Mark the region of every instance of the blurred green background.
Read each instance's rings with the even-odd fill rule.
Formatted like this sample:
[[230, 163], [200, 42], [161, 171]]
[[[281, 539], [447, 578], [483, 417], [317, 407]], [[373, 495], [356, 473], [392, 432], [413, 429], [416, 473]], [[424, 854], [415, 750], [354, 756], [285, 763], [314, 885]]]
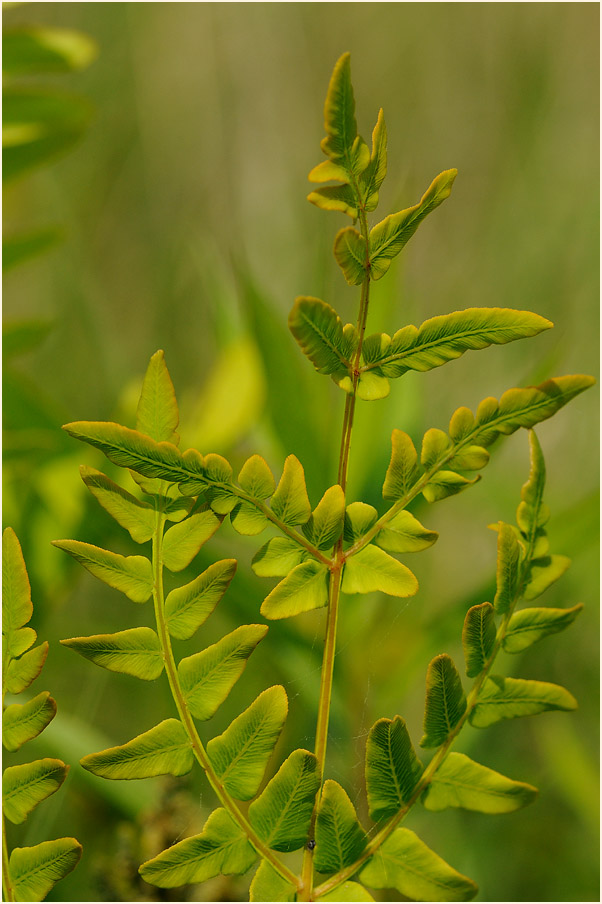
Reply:
[[[126, 784], [94, 779], [77, 765], [78, 756], [124, 741], [174, 713], [164, 681], [149, 683], [101, 671], [58, 645], [61, 637], [104, 632], [146, 623], [150, 613], [100, 584], [49, 545], [52, 538], [73, 537], [124, 552], [135, 552], [110, 518], [87, 498], [77, 470], [81, 462], [106, 469], [103, 459], [60, 434], [59, 424], [76, 419], [113, 419], [132, 426], [141, 379], [151, 353], [163, 347], [182, 407], [183, 443], [227, 455], [235, 467], [258, 450], [279, 475], [285, 455], [294, 451], [304, 464], [313, 503], [335, 479], [343, 395], [304, 361], [285, 325], [296, 294], [322, 296], [347, 319], [355, 319], [358, 292], [347, 287], [330, 252], [335, 231], [350, 221], [307, 205], [307, 173], [321, 158], [322, 106], [332, 67], [342, 52], [350, 50], [360, 132], [368, 138], [381, 105], [389, 130], [389, 169], [377, 217], [416, 202], [438, 171], [454, 166], [460, 171], [450, 200], [425, 223], [385, 279], [375, 284], [369, 329], [391, 332], [405, 324], [471, 305], [525, 307], [554, 320], [556, 328], [532, 340], [474, 353], [424, 375], [411, 373], [393, 385], [389, 400], [360, 404], [353, 441], [349, 497], [379, 505], [392, 427], [402, 427], [417, 441], [430, 426], [446, 427], [454, 408], [554, 375], [598, 372], [598, 4], [589, 3], [75, 3], [21, 4], [5, 12], [5, 28], [32, 23], [78, 29], [96, 42], [99, 56], [85, 70], [36, 79], [88, 102], [92, 115], [80, 143], [59, 160], [10, 183], [5, 190], [5, 233], [59, 225], [63, 241], [5, 274], [4, 315], [11, 336], [24, 321], [34, 325], [31, 340], [5, 346], [5, 520], [20, 536], [34, 589], [34, 626], [52, 648], [39, 686], [57, 697], [60, 713], [44, 735], [24, 748], [23, 759], [56, 754], [73, 764], [65, 789], [10, 833], [11, 846], [71, 833], [85, 845], [81, 864], [52, 892], [52, 900], [177, 900], [136, 880], [136, 865], [167, 844], [198, 830], [214, 803], [203, 776]], [[478, 881], [481, 901], [581, 901], [598, 899], [598, 737], [597, 394], [594, 388], [537, 430], [548, 464], [551, 550], [571, 556], [574, 566], [541, 603], [587, 606], [572, 630], [503, 663], [507, 673], [564, 683], [581, 701], [577, 714], [554, 713], [464, 733], [456, 749], [542, 790], [534, 806], [509, 816], [488, 817], [469, 812], [413, 813], [407, 824], [452, 865]], [[364, 738], [375, 718], [401, 713], [419, 741], [426, 665], [443, 650], [461, 660], [460, 635], [464, 612], [494, 592], [495, 536], [486, 525], [513, 517], [528, 467], [527, 437], [521, 432], [499, 444], [481, 482], [464, 495], [413, 511], [442, 537], [433, 549], [411, 560], [422, 588], [410, 602], [379, 596], [345, 598], [336, 668], [327, 775], [343, 783], [365, 817], [362, 782]], [[238, 686], [202, 735], [215, 735], [270, 682], [286, 685], [292, 709], [277, 754], [313, 744], [324, 613], [312, 613], [273, 626]], [[214, 559], [235, 555], [240, 567], [229, 594], [204, 628], [204, 646], [243, 622], [254, 622], [269, 586], [248, 568], [259, 541], [241, 538], [226, 524], [181, 578], [190, 579]], [[249, 880], [244, 878], [214, 880], [190, 892], [192, 900], [241, 900]]]

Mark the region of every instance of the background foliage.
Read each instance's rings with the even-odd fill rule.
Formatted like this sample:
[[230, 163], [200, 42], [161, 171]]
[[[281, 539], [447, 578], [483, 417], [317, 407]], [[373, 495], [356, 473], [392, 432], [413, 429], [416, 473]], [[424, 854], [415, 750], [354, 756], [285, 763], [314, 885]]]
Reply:
[[[597, 194], [597, 7], [593, 4], [303, 4], [31, 3], [6, 12], [6, 23], [31, 22], [81, 29], [99, 44], [98, 60], [86, 70], [69, 75], [69, 85], [96, 109], [84, 139], [66, 158], [13, 184], [5, 193], [5, 219], [13, 228], [61, 223], [67, 236], [61, 246], [11, 271], [5, 279], [4, 318], [48, 324], [35, 347], [10, 359], [14, 378], [5, 385], [5, 520], [20, 537], [33, 588], [35, 629], [52, 644], [44, 675], [59, 704], [58, 716], [27, 752], [73, 762], [64, 792], [12, 832], [11, 844], [33, 844], [65, 827], [85, 846], [81, 864], [53, 893], [63, 900], [152, 900], [157, 891], [141, 884], [135, 866], [170, 842], [199, 829], [213, 804], [204, 781], [112, 783], [87, 775], [76, 763], [80, 755], [123, 741], [173, 713], [166, 686], [94, 670], [58, 645], [58, 638], [130, 627], [136, 611], [48, 545], [53, 538], [75, 535], [128, 554], [133, 550], [87, 499], [76, 465], [101, 461], [62, 436], [57, 425], [80, 417], [133, 423], [140, 382], [151, 352], [163, 347], [182, 407], [183, 444], [223, 453], [236, 465], [258, 450], [277, 474], [289, 451], [303, 460], [313, 503], [335, 477], [342, 395], [308, 369], [285, 326], [295, 294], [322, 296], [352, 320], [357, 292], [345, 285], [330, 252], [335, 222], [304, 201], [322, 127], [323, 94], [334, 60], [351, 50], [360, 129], [366, 140], [380, 104], [386, 112], [392, 158], [382, 204], [402, 208], [417, 201], [432, 173], [453, 166], [460, 170], [452, 198], [423, 229], [388, 279], [374, 285], [368, 332], [475, 305], [528, 308], [554, 321], [557, 327], [534, 340], [467, 357], [425, 375], [408, 374], [385, 401], [359, 407], [353, 441], [349, 496], [378, 505], [394, 425], [418, 437], [430, 426], [444, 427], [455, 408], [556, 373], [597, 372]], [[597, 485], [596, 402], [590, 391], [537, 431], [548, 462], [551, 545], [574, 559], [572, 569], [552, 590], [548, 605], [587, 605], [572, 634], [529, 651], [530, 670], [544, 680], [564, 682], [580, 701], [580, 710], [502, 726], [504, 736], [467, 729], [458, 749], [477, 757], [486, 744], [488, 765], [543, 789], [538, 802], [510, 820], [464, 812], [414, 813], [410, 825], [451, 864], [480, 882], [480, 900], [589, 900], [597, 897]], [[425, 666], [440, 651], [458, 656], [459, 629], [467, 606], [493, 597], [496, 537], [485, 526], [500, 519], [511, 521], [528, 468], [527, 441], [519, 435], [504, 442], [478, 487], [421, 515], [442, 539], [414, 565], [422, 589], [412, 601], [348, 597], [342, 613], [328, 760], [330, 778], [361, 787], [365, 733], [377, 717], [402, 712], [414, 737], [420, 733]], [[261, 660], [254, 661], [218, 716], [223, 728], [269, 682], [286, 684], [292, 708], [281, 751], [312, 743], [321, 653], [322, 615], [316, 612], [270, 626]], [[236, 556], [241, 564], [226, 601], [206, 625], [207, 643], [256, 617], [265, 588], [248, 567], [255, 546], [226, 525], [200, 554], [195, 573], [217, 558]], [[215, 879], [202, 892], [210, 900], [241, 899], [245, 879]]]

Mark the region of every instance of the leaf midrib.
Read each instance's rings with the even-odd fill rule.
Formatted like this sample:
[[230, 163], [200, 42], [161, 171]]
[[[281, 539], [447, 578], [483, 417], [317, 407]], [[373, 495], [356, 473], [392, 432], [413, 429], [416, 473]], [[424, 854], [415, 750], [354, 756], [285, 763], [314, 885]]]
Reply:
[[[504, 327], [499, 325], [490, 327], [469, 329], [464, 330], [445, 337], [439, 337], [430, 341], [415, 345], [398, 353], [392, 354], [373, 362], [360, 369], [364, 372], [389, 363], [394, 363], [399, 360], [419, 354], [437, 346], [462, 339], [477, 334], [486, 334], [498, 332], [505, 329], [512, 329], [512, 327]], [[462, 351], [462, 354], [472, 349], [467, 348]], [[520, 336], [519, 338], [530, 338], [527, 336]], [[496, 344], [494, 341], [488, 344]]]
[[298, 309], [298, 314], [303, 320], [315, 333], [334, 354], [345, 367], [350, 368], [351, 364], [336, 347], [332, 341], [318, 326], [318, 325], [307, 316], [302, 309]]

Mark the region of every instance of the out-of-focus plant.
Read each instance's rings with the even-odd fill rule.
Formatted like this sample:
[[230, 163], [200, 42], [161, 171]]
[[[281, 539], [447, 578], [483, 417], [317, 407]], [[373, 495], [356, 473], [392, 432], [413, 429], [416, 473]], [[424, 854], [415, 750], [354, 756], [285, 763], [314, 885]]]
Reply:
[[[298, 297], [288, 321], [292, 334], [317, 371], [329, 375], [346, 394], [337, 479], [315, 506], [310, 503], [302, 463], [289, 454], [278, 483], [262, 456], [250, 456], [235, 479], [230, 463], [220, 455], [179, 448], [179, 409], [162, 351], [152, 356], [142, 388], [135, 429], [108, 422], [78, 421], [64, 427], [73, 436], [101, 450], [115, 465], [129, 470], [142, 493], [134, 494], [92, 467], [82, 467], [82, 479], [95, 498], [138, 544], [151, 543], [150, 555], [123, 555], [72, 539], [55, 542], [94, 575], [138, 604], [153, 598], [154, 624], [107, 634], [70, 638], [63, 643], [101, 667], [151, 681], [166, 673], [177, 713], [124, 744], [83, 757], [83, 768], [106, 779], [137, 779], [163, 774], [184, 775], [198, 762], [221, 803], [200, 832], [160, 852], [140, 867], [143, 879], [164, 889], [201, 882], [220, 874], [243, 874], [259, 859], [250, 892], [252, 901], [373, 900], [366, 888], [395, 888], [407, 898], [418, 900], [469, 900], [478, 889], [400, 824], [417, 801], [434, 811], [453, 806], [493, 813], [510, 812], [533, 800], [534, 787], [512, 780], [449, 749], [466, 721], [482, 729], [500, 720], [577, 705], [569, 691], [549, 683], [501, 677], [491, 673], [500, 648], [514, 653], [571, 623], [580, 609], [515, 609], [520, 600], [533, 601], [566, 570], [568, 559], [550, 554], [544, 526], [549, 514], [542, 498], [545, 476], [542, 453], [531, 431], [531, 474], [523, 489], [516, 527], [498, 523], [497, 593], [493, 602], [470, 607], [463, 634], [467, 676], [475, 680], [467, 695], [451, 657], [441, 653], [428, 665], [423, 747], [436, 750], [427, 765], [417, 757], [402, 717], [379, 719], [369, 733], [366, 750], [366, 791], [372, 829], [363, 828], [345, 788], [324, 776], [341, 594], [385, 593], [402, 599], [418, 592], [417, 578], [396, 556], [426, 550], [438, 537], [406, 509], [420, 494], [431, 504], [474, 485], [496, 439], [546, 420], [594, 381], [588, 376], [565, 376], [484, 399], [475, 413], [462, 406], [452, 416], [447, 433], [434, 427], [423, 436], [420, 457], [409, 435], [396, 428], [382, 495], [391, 505], [382, 515], [372, 506], [347, 499], [347, 478], [356, 403], [387, 397], [391, 379], [440, 366], [471, 350], [533, 336], [553, 325], [532, 312], [495, 308], [472, 308], [365, 338], [371, 283], [382, 277], [425, 217], [448, 197], [457, 172], [449, 169], [437, 176], [419, 203], [368, 227], [386, 171], [386, 130], [381, 110], [369, 148], [358, 134], [347, 53], [336, 64], [326, 99], [323, 150], [328, 159], [309, 173], [319, 186], [308, 198], [321, 208], [343, 212], [355, 222], [337, 234], [333, 251], [348, 284], [361, 286], [357, 325], [344, 324], [330, 305], [313, 297]], [[314, 750], [293, 749], [264, 788], [264, 774], [287, 717], [288, 699], [282, 686], [268, 687], [222, 733], [203, 744], [196, 722], [210, 720], [241, 676], [249, 658], [269, 629], [263, 624], [243, 624], [217, 642], [179, 661], [173, 643], [192, 638], [217, 606], [235, 575], [235, 559], [217, 561], [188, 583], [167, 591], [170, 575], [185, 569], [227, 516], [238, 533], [253, 536], [270, 527], [278, 532], [255, 555], [252, 568], [258, 576], [281, 579], [260, 606], [265, 619], [282, 619], [327, 606], [327, 619]], [[303, 849], [303, 860], [296, 864], [280, 855]]]
[[[96, 45], [88, 36], [74, 30], [16, 25], [5, 27], [2, 34], [3, 110], [2, 137], [3, 181], [5, 185], [64, 154], [76, 144], [85, 132], [91, 113], [90, 103], [83, 97], [61, 91], [38, 80], [42, 76], [70, 73], [86, 67], [96, 56]], [[3, 268], [7, 269], [46, 249], [60, 237], [60, 231], [54, 226], [3, 236]]]
[[[38, 736], [54, 718], [57, 708], [55, 700], [45, 691], [33, 697], [24, 704], [13, 702], [5, 707], [6, 695], [18, 695], [28, 688], [41, 672], [48, 653], [48, 642], [35, 646], [36, 632], [28, 625], [33, 613], [30, 586], [20, 544], [12, 528], [6, 528], [3, 534], [2, 588], [3, 592], [3, 655], [2, 664], [3, 722], [2, 741], [6, 751], [17, 751], [28, 741]], [[67, 837], [42, 842], [33, 846], [14, 848], [9, 856], [5, 819], [15, 824], [22, 823], [33, 809], [59, 789], [66, 778], [69, 767], [60, 759], [46, 757], [35, 761], [6, 767], [3, 773], [3, 901], [42, 901], [58, 881], [75, 868], [81, 856], [81, 846], [75, 838]]]

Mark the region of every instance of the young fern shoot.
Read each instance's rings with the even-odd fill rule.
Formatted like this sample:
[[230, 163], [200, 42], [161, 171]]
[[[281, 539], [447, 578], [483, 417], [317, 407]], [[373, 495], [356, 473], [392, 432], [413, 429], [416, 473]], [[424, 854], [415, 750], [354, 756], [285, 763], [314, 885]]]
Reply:
[[[6, 696], [22, 694], [40, 674], [47, 657], [49, 647], [47, 641], [33, 647], [38, 635], [29, 625], [33, 612], [29, 580], [19, 540], [12, 528], [8, 527], [3, 532], [2, 584], [3, 588], [3, 745], [7, 751], [14, 752], [41, 733], [56, 715], [57, 705], [48, 692], [42, 692], [22, 704], [13, 702], [5, 706]], [[5, 820], [20, 825], [37, 806], [57, 791], [65, 781], [69, 768], [62, 760], [47, 757], [33, 762], [5, 767], [3, 774], [3, 901], [41, 901], [63, 877], [75, 868], [81, 856], [82, 848], [76, 839], [69, 837], [45, 841], [33, 846], [13, 849], [9, 856]]]
[[[302, 463], [289, 454], [278, 483], [264, 459], [253, 454], [234, 477], [231, 465], [219, 454], [179, 449], [177, 403], [162, 351], [152, 357], [143, 385], [135, 430], [114, 423], [81, 421], [64, 426], [70, 435], [101, 450], [115, 464], [129, 470], [145, 498], [129, 493], [100, 472], [84, 467], [82, 478], [97, 500], [140, 544], [152, 543], [149, 555], [122, 556], [72, 539], [55, 542], [97, 577], [139, 604], [153, 598], [155, 625], [63, 642], [102, 667], [152, 681], [166, 671], [177, 714], [124, 744], [84, 757], [83, 767], [109, 779], [132, 779], [167, 773], [184, 776], [197, 761], [220, 801], [200, 834], [179, 842], [140, 866], [145, 881], [167, 888], [203, 881], [219, 874], [242, 874], [260, 860], [249, 891], [253, 901], [373, 901], [366, 888], [393, 888], [415, 900], [469, 900], [476, 892], [475, 884], [443, 861], [400, 822], [419, 799], [432, 811], [451, 805], [499, 813], [528, 803], [536, 792], [448, 750], [467, 719], [480, 728], [500, 718], [575, 706], [569, 693], [552, 685], [490, 675], [498, 649], [517, 649], [570, 623], [579, 610], [514, 610], [518, 599], [533, 599], [562, 573], [568, 561], [548, 554], [544, 530], [543, 459], [532, 433], [532, 474], [523, 491], [517, 528], [498, 525], [498, 590], [492, 607], [488, 602], [469, 610], [464, 633], [468, 675], [476, 680], [467, 697], [453, 662], [443, 653], [428, 669], [424, 747], [436, 749], [428, 766], [417, 758], [402, 718], [380, 719], [369, 733], [366, 756], [366, 784], [372, 829], [362, 828], [346, 790], [325, 776], [329, 719], [341, 595], [380, 592], [403, 599], [418, 592], [416, 576], [397, 556], [428, 549], [438, 537], [406, 509], [420, 493], [431, 504], [474, 485], [496, 439], [546, 420], [594, 381], [586, 376], [565, 376], [484, 399], [475, 413], [461, 407], [452, 416], [447, 433], [434, 427], [423, 436], [420, 458], [411, 438], [399, 428], [393, 431], [391, 460], [383, 482], [384, 511], [347, 498], [347, 479], [356, 404], [386, 398], [392, 379], [444, 365], [467, 351], [534, 336], [553, 325], [536, 313], [496, 308], [471, 308], [365, 338], [371, 282], [382, 277], [427, 215], [449, 197], [457, 171], [449, 169], [437, 176], [418, 203], [368, 227], [386, 171], [386, 129], [380, 110], [369, 148], [357, 133], [348, 53], [335, 66], [325, 104], [324, 160], [309, 176], [319, 186], [308, 197], [318, 207], [345, 213], [355, 222], [337, 233], [333, 252], [348, 284], [360, 286], [357, 324], [344, 324], [330, 303], [306, 295], [296, 300], [288, 321], [296, 341], [319, 373], [329, 375], [345, 394], [337, 480], [313, 507], [307, 493]], [[228, 515], [236, 531], [254, 537], [270, 524], [281, 533], [260, 547], [251, 564], [257, 576], [280, 579], [267, 594], [259, 611], [267, 619], [281, 619], [326, 606], [327, 614], [314, 750], [294, 749], [264, 788], [264, 774], [287, 715], [287, 694], [281, 686], [267, 688], [222, 734], [202, 745], [195, 721], [211, 719], [242, 673], [249, 657], [269, 629], [263, 624], [242, 625], [216, 643], [177, 663], [171, 640], [193, 637], [222, 598], [236, 570], [235, 560], [217, 561], [192, 581], [164, 595], [164, 573], [183, 571]], [[302, 849], [304, 859], [297, 873], [280, 855]]]

